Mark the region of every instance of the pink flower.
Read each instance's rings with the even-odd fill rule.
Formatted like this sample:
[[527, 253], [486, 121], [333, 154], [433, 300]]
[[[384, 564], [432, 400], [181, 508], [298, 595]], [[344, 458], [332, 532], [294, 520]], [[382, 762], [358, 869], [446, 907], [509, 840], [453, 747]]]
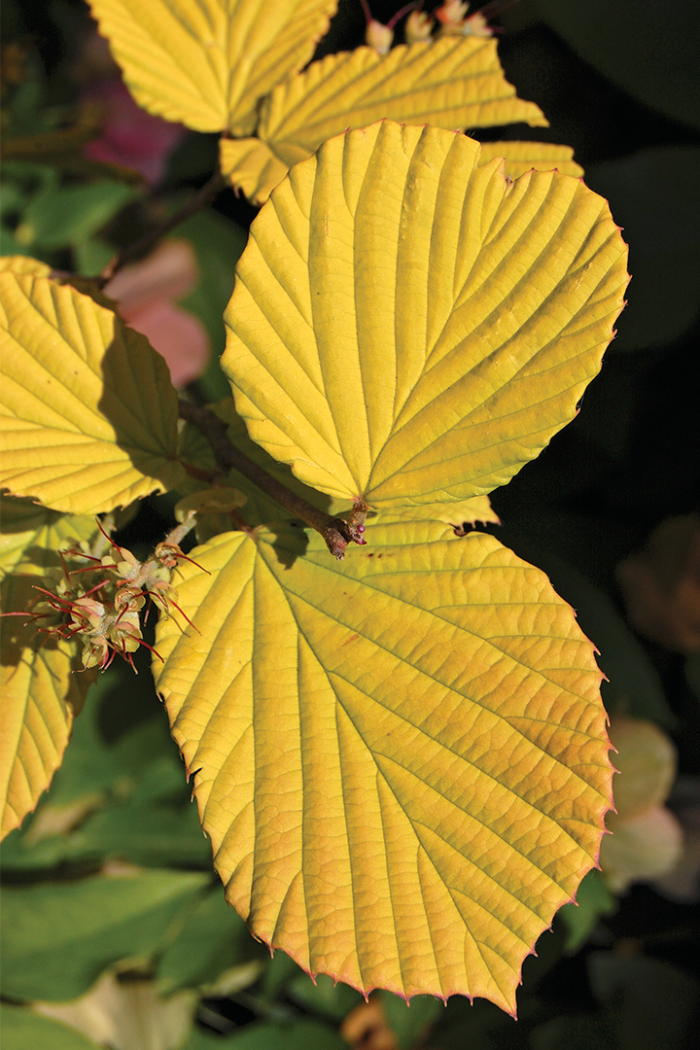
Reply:
[[197, 285], [199, 274], [195, 253], [188, 241], [171, 239], [164, 242], [146, 259], [120, 270], [105, 286], [104, 293], [116, 302], [119, 314], [126, 324], [147, 336], [152, 345], [164, 358], [169, 366], [173, 383], [178, 388], [183, 387], [203, 373], [209, 360], [211, 349], [208, 335], [198, 318], [173, 301], [185, 295]]

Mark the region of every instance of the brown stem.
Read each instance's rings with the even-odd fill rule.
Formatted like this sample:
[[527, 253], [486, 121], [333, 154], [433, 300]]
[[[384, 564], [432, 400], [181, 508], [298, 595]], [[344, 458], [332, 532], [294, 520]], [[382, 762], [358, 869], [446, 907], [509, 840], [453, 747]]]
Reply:
[[183, 207], [162, 223], [145, 234], [113, 257], [100, 273], [98, 280], [101, 288], [125, 265], [143, 254], [165, 235], [209, 203], [224, 186], [223, 176], [218, 170]]
[[334, 518], [307, 502], [265, 471], [232, 444], [228, 437], [226, 427], [213, 413], [202, 407], [180, 400], [179, 405], [180, 417], [196, 426], [210, 442], [218, 466], [224, 473], [234, 468], [282, 506], [321, 534], [331, 552], [338, 560], [342, 560], [348, 543], [352, 541], [363, 544], [363, 526], [338, 518]]

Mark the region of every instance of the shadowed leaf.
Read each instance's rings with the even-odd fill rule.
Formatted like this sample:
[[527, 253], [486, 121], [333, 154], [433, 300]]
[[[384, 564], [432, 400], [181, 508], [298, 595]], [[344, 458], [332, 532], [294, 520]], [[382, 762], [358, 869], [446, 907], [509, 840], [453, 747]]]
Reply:
[[[0, 683], [2, 691], [0, 746], [0, 832], [2, 836], [21, 824], [27, 813], [33, 810], [61, 762], [69, 738], [74, 713], [81, 705], [93, 674], [79, 675], [71, 673], [79, 666], [75, 643], [51, 640], [37, 636], [35, 623], [26, 626], [24, 617], [7, 617], [2, 624], [0, 658]], [[32, 584], [43, 582], [47, 571], [61, 566], [57, 550], [78, 546], [81, 540], [90, 540], [96, 531], [94, 519], [64, 516], [26, 501], [3, 497], [2, 502], [2, 533], [0, 537], [0, 575], [3, 612], [27, 612], [27, 620], [38, 596]]]
[[177, 443], [177, 399], [166, 364], [143, 336], [124, 326], [115, 313], [87, 295], [37, 274], [0, 273], [3, 306], [0, 317], [3, 333], [3, 381], [0, 393], [0, 438], [3, 446], [0, 485], [16, 495], [34, 497], [50, 508], [76, 514], [105, 512], [153, 492], [175, 487], [185, 471], [174, 459]]

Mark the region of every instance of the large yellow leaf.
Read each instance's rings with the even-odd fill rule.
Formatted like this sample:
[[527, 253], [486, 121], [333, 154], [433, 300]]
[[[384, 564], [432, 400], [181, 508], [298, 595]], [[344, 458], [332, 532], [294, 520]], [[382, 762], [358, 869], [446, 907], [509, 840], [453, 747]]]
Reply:
[[378, 985], [408, 996], [418, 994], [485, 996], [512, 1012], [523, 959], [597, 858], [605, 811], [609, 808], [611, 769], [593, 647], [581, 634], [570, 608], [556, 596], [543, 573], [520, 560], [491, 537], [476, 532], [459, 541], [441, 523], [370, 524], [368, 548], [353, 548], [342, 564], [332, 561], [321, 538], [295, 529], [224, 534], [194, 551], [178, 585], [179, 603], [198, 629], [180, 633], [171, 620], [159, 624], [157, 646], [166, 664], [154, 667], [176, 739], [193, 776], [199, 809], [228, 898], [259, 938], [286, 951], [311, 973], [324, 972], [367, 991]]
[[[79, 667], [75, 643], [44, 639], [43, 647], [34, 625], [15, 617], [3, 619], [0, 654], [0, 690], [2, 694], [0, 709], [0, 838], [19, 825], [28, 812], [34, 809], [41, 794], [49, 785], [68, 742], [74, 711], [80, 705], [92, 675], [74, 673]], [[37, 594], [32, 585], [43, 580], [47, 572], [60, 564], [56, 550], [78, 546], [80, 540], [89, 540], [97, 530], [94, 519], [64, 516], [26, 501], [3, 497], [2, 502], [2, 533], [0, 537], [0, 575], [3, 613], [27, 611], [36, 600]]]
[[[276, 156], [268, 145], [256, 138], [232, 139], [221, 138], [220, 143], [220, 163], [223, 174], [254, 203], [261, 204], [265, 202], [274, 188], [280, 184], [289, 167]], [[573, 150], [569, 147], [546, 143], [497, 141], [481, 144], [480, 164], [486, 163], [495, 157], [503, 157], [505, 162], [505, 174], [511, 178], [515, 178], [532, 169], [543, 171], [557, 170], [562, 174], [583, 176], [583, 169], [573, 159]]]
[[249, 196], [262, 202], [289, 166], [312, 155], [323, 142], [349, 128], [359, 128], [384, 118], [420, 125], [428, 123], [451, 130], [499, 125], [522, 121], [539, 127], [548, 124], [538, 106], [517, 98], [514, 87], [506, 81], [498, 57], [495, 40], [475, 37], [448, 37], [433, 43], [402, 44], [383, 56], [366, 47], [330, 56], [310, 65], [307, 70], [279, 84], [263, 104], [256, 134], [263, 144], [222, 142], [222, 171]]
[[479, 168], [479, 145], [470, 139], [435, 128], [403, 127], [389, 121], [330, 140], [310, 159], [296, 166], [259, 213], [238, 266], [235, 290], [224, 318], [230, 331], [222, 364], [232, 384], [237, 407], [253, 437], [274, 457], [289, 463], [299, 479], [332, 495], [363, 500], [376, 509], [469, 499], [505, 483], [573, 417], [584, 387], [598, 371], [627, 287], [626, 247], [604, 201], [578, 179], [551, 172], [531, 172], [510, 183], [497, 159]]
[[199, 131], [228, 131], [240, 135], [249, 134], [255, 129], [257, 102], [285, 77], [303, 67], [310, 60], [317, 40], [325, 33], [338, 0], [157, 0], [89, 0], [101, 33], [109, 40], [113, 55], [124, 71], [124, 79], [139, 104], [148, 111]]
[[124, 326], [115, 313], [69, 286], [63, 286], [42, 275], [0, 272], [2, 347], [2, 383], [0, 387], [0, 486], [17, 495], [34, 497], [53, 509], [79, 514], [105, 512], [156, 490], [161, 491], [175, 487], [185, 471], [174, 458], [177, 446], [177, 399], [166, 364], [143, 336]]

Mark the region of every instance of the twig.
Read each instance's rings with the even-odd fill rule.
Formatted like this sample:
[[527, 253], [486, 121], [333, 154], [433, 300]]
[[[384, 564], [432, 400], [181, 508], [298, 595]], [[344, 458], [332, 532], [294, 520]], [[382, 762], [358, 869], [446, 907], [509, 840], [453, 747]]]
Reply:
[[343, 559], [345, 550], [349, 542], [365, 544], [362, 508], [358, 508], [358, 521], [334, 518], [307, 502], [265, 471], [232, 444], [228, 437], [225, 424], [208, 409], [180, 400], [179, 405], [180, 417], [196, 426], [210, 442], [218, 467], [225, 473], [234, 468], [282, 506], [321, 534], [332, 554], [339, 560]]
[[115, 255], [99, 274], [98, 281], [101, 288], [126, 264], [143, 254], [159, 240], [173, 229], [202, 208], [224, 187], [224, 178], [218, 170], [186, 204], [169, 218]]

